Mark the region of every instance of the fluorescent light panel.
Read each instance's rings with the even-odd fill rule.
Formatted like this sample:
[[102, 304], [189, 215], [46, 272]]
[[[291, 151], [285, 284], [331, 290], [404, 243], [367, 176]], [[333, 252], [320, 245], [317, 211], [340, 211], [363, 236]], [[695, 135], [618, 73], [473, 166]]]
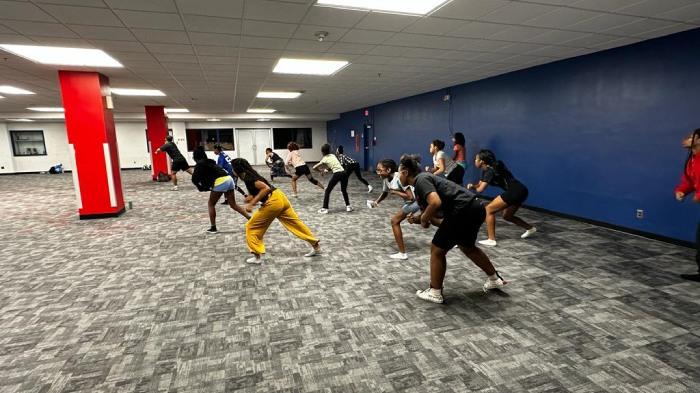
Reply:
[[220, 122], [221, 120], [222, 119], [214, 118], [209, 118], [205, 120], [208, 122]]
[[27, 109], [32, 111], [41, 112], [64, 112], [64, 108], [60, 107], [28, 107]]
[[258, 109], [254, 108], [251, 108], [246, 111], [249, 113], [258, 113], [265, 114], [274, 113], [277, 111], [274, 109], [266, 109], [262, 108]]
[[259, 122], [267, 122], [271, 120], [272, 119], [266, 118], [260, 118], [256, 120]]
[[1, 85], [0, 88], [0, 93], [11, 95], [34, 95], [35, 93], [30, 91], [12, 86], [6, 85]]
[[25, 45], [20, 45], [0, 44], [0, 47], [6, 51], [38, 63], [55, 65], [76, 66], [101, 67], [109, 67], [122, 68], [123, 65], [103, 51], [98, 49], [75, 48]]
[[163, 110], [167, 113], [189, 113], [189, 110], [185, 108], [166, 108]]
[[292, 99], [297, 98], [302, 94], [299, 92], [278, 92], [266, 91], [262, 91], [257, 94], [257, 98], [261, 98], [284, 99]]
[[140, 89], [118, 88], [111, 88], [111, 92], [117, 95], [130, 96], [166, 96], [162, 91], [153, 89]]
[[374, 11], [405, 14], [426, 15], [452, 0], [383, 0], [379, 1], [375, 0], [317, 0], [316, 5], [338, 8]]
[[332, 75], [348, 65], [349, 61], [327, 60], [295, 59], [291, 58], [281, 58], [273, 70], [274, 73], [305, 75], [316, 75], [327, 76]]
[[7, 121], [16, 122], [34, 122], [34, 120], [23, 118], [17, 118], [15, 119], [6, 119]]

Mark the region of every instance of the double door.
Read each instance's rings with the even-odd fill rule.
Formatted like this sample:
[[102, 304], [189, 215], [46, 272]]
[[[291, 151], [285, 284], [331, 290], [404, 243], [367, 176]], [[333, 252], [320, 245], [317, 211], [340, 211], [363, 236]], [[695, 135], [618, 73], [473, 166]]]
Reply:
[[238, 157], [246, 159], [251, 165], [265, 165], [265, 149], [272, 146], [271, 129], [235, 129], [236, 139], [236, 150], [238, 153]]

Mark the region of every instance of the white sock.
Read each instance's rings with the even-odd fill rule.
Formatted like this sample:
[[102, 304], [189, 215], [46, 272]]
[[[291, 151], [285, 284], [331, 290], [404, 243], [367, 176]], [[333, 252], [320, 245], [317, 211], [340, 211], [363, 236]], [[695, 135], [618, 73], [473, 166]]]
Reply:
[[430, 288], [431, 295], [435, 296], [439, 296], [441, 295], [441, 291], [440, 289]]
[[488, 278], [492, 281], [497, 281], [499, 277], [498, 278], [497, 274], [492, 274], [494, 275], [489, 275]]

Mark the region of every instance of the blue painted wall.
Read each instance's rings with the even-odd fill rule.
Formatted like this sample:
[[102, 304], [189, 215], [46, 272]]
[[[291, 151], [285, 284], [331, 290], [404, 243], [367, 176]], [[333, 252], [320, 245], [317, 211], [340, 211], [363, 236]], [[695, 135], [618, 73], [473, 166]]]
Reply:
[[[700, 205], [675, 202], [673, 190], [679, 179], [686, 153], [680, 146], [681, 138], [700, 125], [700, 30], [691, 31], [533, 68], [450, 88], [451, 102], [441, 101], [446, 89], [372, 107], [374, 130], [377, 141], [371, 152], [373, 160], [386, 157], [397, 159], [403, 153], [421, 153], [426, 161], [431, 161], [426, 147], [434, 137], [450, 141], [450, 129], [466, 133], [469, 160], [479, 148], [491, 148], [530, 189], [529, 205], [687, 241], [694, 241], [695, 228], [700, 217]], [[361, 111], [354, 111], [328, 123], [329, 140], [334, 141], [356, 126], [359, 130], [366, 119]], [[471, 166], [466, 175], [472, 180], [478, 179], [478, 172]], [[635, 218], [636, 209], [645, 209], [645, 217], [642, 221]]]

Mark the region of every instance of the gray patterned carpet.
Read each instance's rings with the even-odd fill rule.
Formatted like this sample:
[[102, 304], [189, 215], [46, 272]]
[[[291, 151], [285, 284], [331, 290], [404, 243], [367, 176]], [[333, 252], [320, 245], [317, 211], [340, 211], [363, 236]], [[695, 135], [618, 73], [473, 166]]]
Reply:
[[[323, 194], [306, 182], [300, 182], [301, 196], [293, 202], [299, 214], [322, 240], [326, 256], [304, 261], [307, 246], [275, 224], [266, 236], [270, 261], [262, 266], [245, 265], [246, 251], [242, 218], [222, 205], [219, 209], [219, 235], [207, 235], [206, 194], [197, 192], [184, 174], [180, 192], [170, 192], [168, 184], [150, 182], [148, 172], [124, 171], [126, 197], [135, 207], [118, 219], [78, 221], [70, 175], [0, 175], [0, 392], [396, 392], [700, 392], [700, 284], [680, 281], [678, 273], [693, 271], [692, 250], [524, 210], [521, 214], [541, 229], [532, 239], [520, 240], [520, 230], [499, 220], [499, 247], [486, 251], [511, 284], [502, 292], [484, 294], [480, 287], [486, 277], [460, 254], [450, 252], [445, 287], [446, 305], [429, 304], [415, 297], [414, 292], [428, 284], [428, 247], [433, 231], [411, 226], [404, 229], [411, 260], [398, 262], [386, 258], [395, 251], [388, 218], [401, 202], [392, 198], [375, 211], [364, 208], [367, 193], [354, 178], [351, 182], [351, 198], [358, 211], [344, 213], [339, 190], [333, 193], [330, 216], [317, 215]], [[281, 189], [289, 191], [289, 179], [283, 179]]]

